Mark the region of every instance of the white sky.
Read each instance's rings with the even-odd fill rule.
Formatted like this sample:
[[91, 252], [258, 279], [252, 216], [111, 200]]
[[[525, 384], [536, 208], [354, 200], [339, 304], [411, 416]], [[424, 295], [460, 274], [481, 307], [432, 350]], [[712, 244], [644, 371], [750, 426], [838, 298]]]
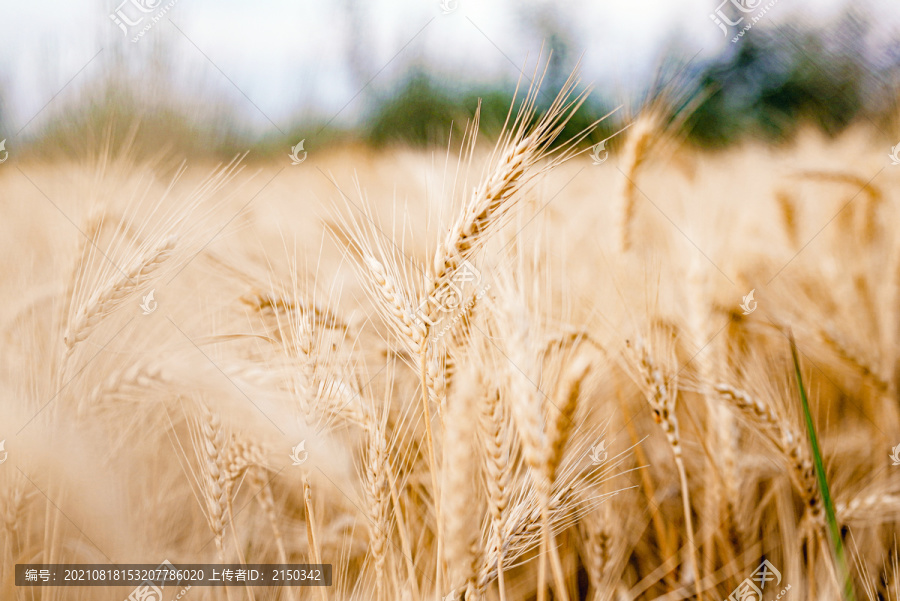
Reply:
[[[235, 106], [253, 128], [270, 128], [268, 119], [285, 128], [301, 107], [315, 107], [331, 115], [353, 98], [362, 84], [347, 67], [349, 31], [346, 6], [351, 3], [364, 30], [360, 41], [367, 74], [385, 68], [373, 81], [372, 89], [388, 89], [411, 63], [424, 63], [439, 67], [448, 77], [487, 82], [512, 78], [528, 53], [534, 58], [541, 43], [540, 34], [527, 26], [527, 13], [549, 9], [575, 39], [574, 51], [584, 51], [584, 78], [618, 99], [643, 84], [660, 61], [663, 46], [678, 39], [684, 56], [712, 57], [730, 43], [708, 17], [722, 0], [602, 0], [561, 2], [460, 0], [452, 14], [441, 14], [439, 0], [386, 0], [317, 2], [312, 0], [274, 0], [255, 2], [228, 0], [181, 0], [137, 43], [130, 43], [108, 16], [123, 0], [81, 2], [0, 0], [0, 92], [15, 128], [23, 125], [59, 91], [58, 95], [28, 128], [39, 126], [41, 119], [77, 96], [79, 87], [113, 69], [149, 74], [162, 55], [175, 72], [170, 93], [195, 99], [213, 96]], [[826, 22], [846, 3], [840, 0], [780, 0], [756, 27], [765, 28], [791, 18], [807, 22]], [[897, 40], [900, 3], [871, 0], [855, 2], [871, 13], [887, 35]], [[352, 119], [364, 104], [364, 94], [349, 104], [339, 119]], [[63, 85], [82, 69], [69, 86], [59, 92]], [[102, 52], [85, 68], [85, 64], [102, 48]]]

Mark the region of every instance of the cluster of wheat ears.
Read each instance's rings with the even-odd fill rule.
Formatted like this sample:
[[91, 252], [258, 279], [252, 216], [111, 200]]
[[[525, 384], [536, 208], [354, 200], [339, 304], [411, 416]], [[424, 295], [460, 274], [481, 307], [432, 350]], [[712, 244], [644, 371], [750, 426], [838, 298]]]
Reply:
[[[476, 143], [477, 113], [459, 146], [460, 160], [429, 203], [373, 202], [361, 189], [346, 195], [338, 178], [328, 180], [334, 210], [317, 219], [302, 207], [293, 219], [278, 215], [283, 261], [257, 227], [242, 196], [237, 159], [183, 193], [180, 168], [169, 186], [157, 191], [149, 170], [101, 151], [95, 164], [77, 171], [83, 193], [67, 205], [68, 175], [51, 188], [52, 165], [4, 166], [6, 226], [2, 430], [9, 458], [0, 466], [2, 599], [122, 599], [128, 589], [15, 587], [15, 563], [327, 563], [333, 565], [333, 586], [316, 588], [191, 588], [190, 599], [409, 599], [725, 599], [766, 559], [781, 573], [765, 587], [764, 598], [841, 599], [856, 591], [872, 599], [900, 599], [900, 574], [894, 529], [900, 519], [900, 490], [889, 460], [889, 435], [898, 429], [900, 253], [884, 222], [896, 214], [892, 199], [866, 175], [827, 169], [790, 172], [771, 196], [749, 184], [699, 177], [692, 162], [658, 149], [674, 142], [660, 110], [643, 112], [618, 139], [615, 165], [584, 167], [585, 132], [568, 141], [557, 138], [586, 95], [574, 75], [544, 112], [538, 71], [489, 154]], [[583, 185], [554, 200], [547, 183], [558, 170], [571, 182], [583, 169], [607, 170], [612, 186]], [[680, 220], [666, 195], [683, 197], [695, 222]], [[758, 310], [741, 310], [740, 298], [755, 287]], [[805, 380], [812, 409], [804, 414], [797, 379]], [[791, 331], [800, 351], [796, 373], [789, 358]], [[727, 202], [732, 187], [750, 187], [743, 201]], [[237, 198], [242, 210], [230, 219], [217, 218]], [[676, 166], [661, 175], [652, 165], [667, 159]], [[726, 206], [724, 222], [706, 214]], [[301, 228], [321, 227], [322, 241]]]

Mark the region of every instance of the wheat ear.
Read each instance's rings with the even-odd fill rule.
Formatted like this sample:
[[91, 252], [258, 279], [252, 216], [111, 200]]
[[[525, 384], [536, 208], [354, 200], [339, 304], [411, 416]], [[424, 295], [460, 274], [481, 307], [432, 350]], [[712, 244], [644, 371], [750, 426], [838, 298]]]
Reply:
[[796, 199], [786, 191], [782, 190], [775, 191], [775, 199], [778, 205], [784, 231], [789, 244], [792, 249], [796, 250], [800, 249], [799, 212]]
[[[417, 357], [422, 389], [422, 410], [426, 435], [427, 453], [437, 514], [440, 515], [439, 500], [438, 473], [429, 400], [437, 400], [438, 396], [433, 375], [429, 378], [429, 363], [428, 330], [422, 318], [413, 315], [408, 299], [403, 296], [394, 279], [382, 263], [369, 254], [364, 254], [364, 263], [367, 268], [368, 277], [365, 282], [371, 296], [379, 300], [378, 305], [388, 324], [393, 328], [399, 339], [409, 351]], [[436, 583], [440, 591], [441, 567], [441, 529], [438, 528], [438, 555]]]
[[409, 303], [400, 293], [396, 284], [383, 265], [372, 256], [365, 256], [364, 262], [368, 269], [374, 295], [381, 300], [380, 305], [388, 317], [388, 322], [395, 330], [407, 348], [417, 356], [419, 361], [420, 379], [422, 387], [422, 410], [425, 422], [427, 451], [435, 498], [438, 496], [437, 469], [433, 431], [431, 421], [431, 414], [428, 404], [429, 400], [438, 398], [438, 393], [435, 388], [434, 377], [429, 380], [429, 351], [427, 341], [428, 331], [423, 321], [412, 313]]
[[206, 515], [209, 526], [214, 535], [216, 547], [221, 561], [225, 562], [224, 540], [225, 518], [228, 511], [228, 500], [227, 491], [229, 486], [224, 464], [226, 458], [224, 449], [226, 438], [218, 413], [212, 411], [204, 404], [200, 402], [200, 431], [202, 448], [201, 469]]
[[392, 466], [388, 461], [385, 465], [394, 510], [394, 514], [398, 523], [398, 533], [400, 537], [404, 559], [406, 563], [407, 573], [407, 579], [414, 598], [419, 598], [419, 589], [413, 561], [412, 547], [408, 531], [409, 526], [402, 507]]
[[[587, 573], [592, 595], [587, 598], [597, 600], [615, 598], [611, 595], [604, 596], [604, 588], [609, 587], [609, 582], [613, 575], [614, 563], [613, 554], [620, 549], [622, 543], [616, 544], [617, 524], [616, 519], [612, 518], [612, 512], [609, 499], [601, 505], [598, 511], [594, 511], [587, 514], [578, 522], [578, 530], [581, 542], [581, 552], [583, 556], [583, 564]], [[618, 534], [624, 538], [620, 524], [618, 524]], [[613, 594], [614, 596], [619, 589], [617, 582]]]
[[390, 317], [389, 323], [399, 332], [401, 340], [406, 340], [412, 349], [417, 349], [422, 345], [427, 334], [424, 324], [413, 315], [408, 300], [402, 297], [394, 280], [387, 272], [383, 264], [371, 256], [365, 256], [364, 261], [374, 286], [374, 290], [382, 302], [382, 306]]
[[891, 384], [888, 378], [881, 374], [881, 371], [874, 361], [868, 357], [862, 352], [852, 346], [833, 326], [822, 326], [819, 331], [823, 340], [839, 357], [858, 371], [865, 378], [869, 380], [876, 389], [883, 393], [891, 390]]
[[538, 601], [546, 599], [546, 559], [549, 555], [558, 595], [563, 601], [567, 601], [568, 597], [561, 565], [550, 527], [550, 500], [553, 480], [552, 467], [552, 454], [547, 433], [543, 429], [544, 415], [541, 396], [542, 392], [524, 374], [533, 373], [532, 361], [527, 352], [529, 345], [526, 322], [523, 318], [509, 338], [509, 352], [510, 362], [513, 367], [509, 367], [509, 389], [511, 397], [511, 412], [526, 463], [534, 481], [540, 504], [542, 530], [538, 577]]
[[862, 497], [856, 497], [846, 503], [836, 503], [835, 509], [840, 518], [841, 524], [855, 521], [862, 523], [870, 521], [874, 515], [879, 517], [876, 519], [883, 519], [887, 516], [896, 516], [900, 510], [900, 495], [884, 493], [882, 494], [874, 494]]
[[[542, 539], [544, 512], [539, 500], [530, 496], [517, 498], [517, 502], [512, 506], [505, 521], [504, 536], [505, 543], [502, 549], [491, 548], [482, 560], [477, 579], [477, 590], [483, 590], [498, 574], [499, 553], [502, 553], [506, 562], [514, 562], [523, 554], [533, 548], [536, 540]], [[556, 533], [573, 524], [590, 509], [572, 512], [571, 508], [574, 504], [575, 488], [574, 482], [555, 489], [547, 504], [547, 511], [552, 532]], [[535, 494], [537, 490], [531, 489], [531, 495]], [[451, 593], [457, 594], [461, 592], [457, 589]]]
[[505, 580], [503, 570], [504, 549], [505, 541], [504, 532], [511, 489], [512, 469], [511, 464], [510, 437], [511, 433], [499, 392], [495, 390], [482, 396], [480, 411], [480, 425], [485, 453], [484, 471], [491, 519], [490, 537], [488, 541], [488, 552], [496, 553], [498, 585], [501, 601], [506, 601]]
[[466, 599], [474, 598], [478, 559], [479, 529], [472, 524], [472, 508], [476, 499], [472, 479], [477, 472], [477, 456], [475, 452], [475, 405], [477, 389], [472, 378], [453, 395], [452, 402], [448, 402], [447, 417], [445, 423], [443, 485], [442, 515], [444, 520], [446, 557], [454, 583], [465, 583]]
[[82, 308], [67, 331], [64, 340], [70, 354], [75, 345], [89, 336], [93, 330], [102, 319], [113, 311], [128, 297], [137, 290], [144, 286], [153, 275], [173, 254], [177, 237], [170, 236], [152, 251], [136, 263], [117, 280], [109, 285], [96, 291]]
[[646, 159], [651, 145], [652, 137], [656, 130], [656, 120], [646, 113], [637, 119], [627, 135], [623, 153], [623, 166], [622, 171], [624, 175], [619, 191], [619, 214], [618, 218], [619, 232], [619, 247], [622, 252], [628, 252], [632, 246], [632, 231], [636, 210], [638, 188], [636, 183], [640, 170]]
[[573, 362], [562, 382], [561, 391], [555, 402], [550, 403], [548, 419], [548, 425], [547, 442], [549, 449], [547, 472], [551, 482], [555, 480], [556, 471], [560, 464], [565, 446], [574, 427], [574, 418], [584, 381], [590, 372], [591, 364], [587, 357], [579, 356]]
[[681, 484], [681, 491], [690, 559], [695, 581], [695, 591], [698, 601], [702, 601], [703, 597], [700, 584], [702, 579], [699, 569], [691, 509], [690, 495], [682, 453], [679, 425], [675, 412], [677, 396], [677, 383], [674, 377], [667, 381], [661, 369], [657, 366], [644, 340], [638, 339], [633, 347], [637, 355], [637, 365], [644, 395], [650, 406], [655, 420], [663, 430], [673, 452]]
[[540, 399], [535, 393], [534, 386], [525, 375], [529, 362], [525, 353], [527, 337], [524, 331], [524, 324], [516, 329], [516, 336], [510, 340], [510, 349], [518, 355], [510, 359], [515, 367], [510, 367], [510, 412], [515, 424], [523, 455], [532, 477], [539, 492], [543, 530], [538, 574], [538, 601], [544, 601], [546, 597], [546, 567], [545, 560], [550, 547], [547, 532], [547, 514], [544, 510], [549, 494], [549, 479], [546, 472], [546, 451], [545, 434], [542, 428], [542, 413]]
[[238, 481], [245, 473], [250, 489], [257, 491], [255, 497], [260, 507], [265, 514], [273, 534], [280, 561], [286, 564], [288, 561], [283, 538], [278, 522], [274, 497], [270, 486], [265, 478], [266, 468], [266, 462], [264, 452], [256, 445], [247, 441], [235, 439], [229, 447], [225, 471], [227, 487], [227, 498], [230, 499], [234, 483]]
[[721, 397], [732, 404], [752, 421], [762, 427], [762, 432], [782, 453], [787, 459], [792, 470], [793, 480], [804, 502], [805, 511], [819, 524], [824, 525], [822, 511], [813, 463], [803, 440], [796, 430], [791, 427], [787, 421], [775, 413], [773, 409], [759, 400], [752, 397], [745, 391], [724, 383], [719, 383], [713, 388]]
[[[366, 428], [367, 447], [365, 461], [365, 479], [366, 509], [370, 523], [370, 544], [369, 551], [372, 556], [375, 570], [376, 588], [376, 598], [380, 601], [384, 599], [384, 568], [388, 538], [388, 516], [389, 494], [386, 465], [388, 460], [387, 445], [384, 434], [383, 420], [378, 422], [370, 418]], [[385, 409], [385, 420], [388, 413]]]
[[596, 519], [585, 519], [578, 523], [584, 557], [584, 566], [588, 576], [589, 583], [597, 596], [604, 580], [604, 574], [609, 563], [609, 535]]
[[844, 183], [856, 191], [850, 200], [863, 191], [869, 200], [860, 210], [840, 211], [839, 216], [845, 227], [838, 228], [837, 232], [842, 232], [846, 235], [855, 235], [854, 241], [861, 240], [869, 244], [876, 240], [880, 232], [880, 225], [877, 218], [878, 211], [883, 202], [884, 197], [880, 189], [873, 185], [870, 180], [854, 173], [833, 171], [815, 170], [797, 172], [798, 177], [820, 181]]
[[[493, 155], [498, 157], [488, 175], [473, 192], [464, 205], [460, 214], [438, 245], [428, 272], [423, 298], [431, 302], [451, 275], [464, 261], [471, 260], [492, 232], [502, 226], [523, 190], [534, 178], [572, 156], [572, 147], [590, 132], [584, 132], [566, 143], [559, 154], [550, 165], [536, 170], [537, 164], [557, 150], [551, 151], [551, 145], [564, 128], [569, 119], [585, 100], [585, 92], [571, 97], [579, 82], [576, 71], [572, 73], [547, 111], [534, 123], [535, 108], [541, 82], [539, 77], [528, 91], [522, 105], [510, 127], [505, 127]], [[428, 302], [429, 318], [433, 320], [437, 312], [436, 303]], [[472, 144], [477, 126], [477, 118], [472, 133]]]
[[478, 295], [472, 297], [470, 301], [466, 303], [464, 310], [457, 321], [458, 325], [450, 330], [448, 349], [444, 357], [444, 366], [443, 371], [446, 390], [451, 388], [455, 379], [459, 358], [467, 352], [467, 344], [470, 338], [472, 321], [475, 317], [475, 312], [478, 301]]

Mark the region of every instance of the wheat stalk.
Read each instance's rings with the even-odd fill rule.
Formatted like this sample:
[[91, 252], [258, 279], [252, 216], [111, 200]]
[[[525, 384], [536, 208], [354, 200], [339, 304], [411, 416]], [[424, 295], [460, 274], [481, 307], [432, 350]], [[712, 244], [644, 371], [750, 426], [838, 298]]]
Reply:
[[[307, 529], [307, 538], [309, 550], [309, 554], [314, 563], [318, 564], [322, 563], [316, 531], [316, 521], [312, 506], [311, 489], [308, 479], [308, 475], [304, 473], [303, 480], [304, 513]], [[318, 586], [319, 592], [323, 601], [328, 601], [328, 595], [325, 586]]]

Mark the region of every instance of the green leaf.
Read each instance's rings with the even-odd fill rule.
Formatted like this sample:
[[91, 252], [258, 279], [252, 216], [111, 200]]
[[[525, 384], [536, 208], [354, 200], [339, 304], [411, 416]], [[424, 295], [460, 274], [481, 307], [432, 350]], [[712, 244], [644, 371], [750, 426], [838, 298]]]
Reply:
[[852, 581], [850, 577], [841, 535], [827, 481], [823, 458], [819, 447], [815, 428], [810, 409], [807, 395], [803, 382], [796, 345], [792, 332], [789, 336], [792, 356], [806, 424], [812, 450], [818, 486], [823, 502], [828, 530], [828, 537], [831, 543], [838, 574], [843, 581], [843, 598], [848, 601], [856, 601]]

